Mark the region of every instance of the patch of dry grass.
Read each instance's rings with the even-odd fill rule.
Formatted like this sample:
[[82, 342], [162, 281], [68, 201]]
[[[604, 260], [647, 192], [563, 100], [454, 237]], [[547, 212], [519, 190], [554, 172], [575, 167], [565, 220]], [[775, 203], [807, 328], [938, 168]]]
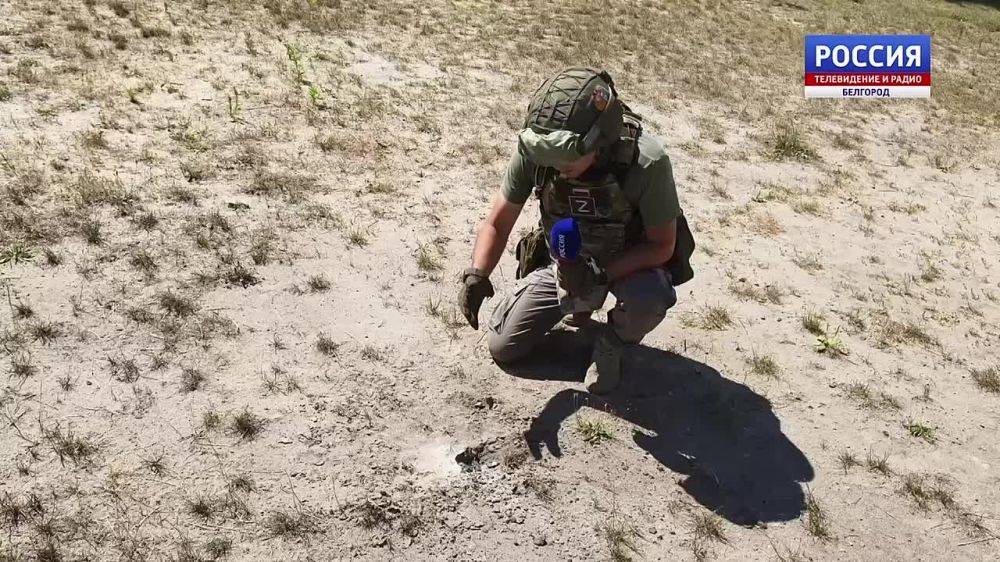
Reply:
[[317, 350], [324, 355], [332, 357], [336, 355], [340, 347], [340, 343], [334, 341], [328, 336], [324, 334], [319, 334], [315, 344]]
[[876, 455], [873, 451], [869, 450], [865, 460], [865, 465], [869, 471], [878, 473], [887, 476], [892, 473], [888, 463], [888, 454], [880, 456]]
[[71, 202], [82, 208], [86, 208], [101, 205], [109, 205], [124, 209], [129, 209], [137, 202], [138, 198], [134, 192], [126, 187], [118, 177], [106, 178], [95, 175], [88, 171], [83, 171], [67, 189], [67, 196]]
[[251, 441], [257, 438], [263, 430], [265, 425], [265, 420], [252, 412], [247, 407], [233, 417], [229, 426], [230, 432], [236, 435], [243, 441]]
[[848, 397], [857, 402], [863, 408], [873, 410], [900, 410], [901, 406], [898, 400], [883, 391], [873, 392], [867, 384], [858, 383], [854, 383], [847, 386], [847, 393]]
[[[500, 6], [458, 2], [270, 0], [255, 4], [85, 0], [77, 11], [56, 5], [17, 10], [0, 34], [0, 104], [11, 117], [0, 159], [0, 272], [17, 293], [0, 333], [8, 389], [0, 392], [0, 412], [26, 413], [9, 455], [10, 485], [39, 492], [46, 510], [0, 492], [2, 518], [19, 522], [1, 550], [22, 559], [206, 560], [242, 556], [266, 544], [306, 549], [321, 524], [337, 528], [339, 500], [307, 490], [312, 516], [298, 502], [248, 510], [225, 497], [250, 495], [256, 485], [231, 471], [247, 459], [216, 460], [207, 449], [256, 438], [257, 444], [241, 446], [243, 456], [271, 446], [262, 418], [229, 400], [262, 398], [276, 424], [302, 408], [337, 417], [334, 436], [312, 423], [299, 439], [352, 452], [356, 435], [398, 430], [401, 422], [425, 433], [419, 404], [380, 378], [412, 363], [384, 339], [347, 343], [350, 333], [312, 339], [320, 328], [295, 312], [354, 283], [333, 268], [318, 276], [318, 259], [387, 275], [386, 264], [436, 282], [467, 235], [464, 225], [490, 178], [501, 172], [526, 96], [552, 68], [571, 64], [606, 65], [628, 101], [651, 108], [696, 107], [697, 140], [682, 145], [696, 164], [714, 160], [711, 179], [695, 165], [684, 183], [703, 186], [713, 205], [739, 209], [732, 231], [798, 240], [809, 215], [827, 215], [835, 225], [848, 203], [873, 206], [874, 244], [897, 233], [877, 215], [923, 230], [932, 217], [914, 205], [922, 193], [883, 196], [861, 189], [892, 181], [891, 173], [844, 151], [882, 153], [881, 124], [869, 121], [867, 138], [835, 131], [834, 111], [856, 123], [891, 115], [883, 104], [803, 104], [799, 87], [783, 79], [800, 71], [802, 29], [893, 28], [904, 11], [912, 29], [933, 29], [947, 51], [933, 105], [917, 107], [918, 122], [932, 106], [947, 108], [927, 121], [929, 138], [949, 140], [948, 122], [974, 114], [976, 123], [995, 125], [996, 62], [982, 53], [997, 31], [997, 16], [966, 3], [823, 2], [805, 11], [798, 1], [732, 6], [720, 2], [570, 3], [553, 10], [518, 1]], [[421, 495], [419, 518], [407, 511], [405, 490], [391, 490], [392, 504], [372, 499], [352, 557], [414, 556], [409, 541], [389, 534], [423, 535], [421, 518], [434, 522], [416, 547], [441, 534], [433, 506], [450, 509], [451, 499]], [[423, 309], [434, 319], [414, 317], [413, 302], [391, 311], [456, 340], [448, 347], [479, 346], [456, 311], [449, 288], [422, 282], [434, 295]], [[639, 558], [645, 522], [615, 514], [600, 519], [597, 539], [615, 560]], [[935, 177], [961, 169], [976, 151], [974, 138], [958, 146], [898, 147], [918, 175], [929, 165]], [[757, 330], [756, 316], [737, 319], [732, 307], [714, 306], [681, 316], [685, 325], [731, 332], [689, 334], [692, 345], [726, 346], [738, 320]], [[555, 491], [560, 465], [517, 461], [526, 492], [561, 509], [579, 495], [572, 485]], [[963, 271], [959, 261], [914, 270], [918, 302], [947, 314], [936, 300]], [[724, 164], [732, 159], [752, 167], [763, 151], [788, 186], [765, 186], [744, 209], [747, 191]], [[302, 393], [295, 379], [276, 368], [267, 376], [222, 376], [249, 344], [262, 361], [292, 368], [320, 394]], [[286, 477], [280, 469], [254, 471], [267, 502], [305, 491], [314, 468]], [[842, 274], [840, 254], [825, 251], [793, 260], [821, 284]], [[83, 474], [105, 452], [133, 451], [134, 478]], [[695, 525], [695, 556], [725, 537], [726, 523], [704, 510]], [[858, 168], [853, 180], [814, 183], [841, 163], [810, 164], [828, 151], [825, 138]], [[377, 448], [362, 471], [378, 489], [402, 466]], [[193, 434], [159, 453], [140, 448], [159, 441], [143, 428], [167, 424]], [[260, 302], [273, 302], [281, 323], [263, 328], [242, 316]], [[777, 352], [766, 347], [747, 367], [761, 377], [778, 376]], [[65, 357], [111, 358], [93, 374], [66, 372]], [[969, 301], [982, 313], [962, 318], [987, 338], [991, 303]], [[397, 230], [418, 241], [441, 234], [409, 255], [391, 244]], [[741, 296], [776, 309], [784, 294], [759, 288]], [[136, 502], [161, 481], [165, 492], [190, 483], [183, 494], [158, 494], [156, 508]], [[997, 370], [973, 371], [972, 380], [986, 391], [998, 392]], [[737, 87], [726, 73], [703, 72], [723, 58], [741, 70]], [[710, 244], [733, 259], [746, 250], [721, 235]], [[413, 281], [396, 277], [370, 290], [405, 293]], [[297, 277], [316, 296], [299, 298], [279, 289]], [[483, 370], [470, 363], [448, 383], [473, 383]], [[577, 439], [605, 440], [611, 426], [586, 428]], [[385, 66], [384, 83], [347, 66]], [[241, 330], [212, 312], [223, 307], [239, 315]], [[593, 49], [629, 37], [628, 53]], [[855, 398], [882, 408], [883, 397], [873, 390]], [[828, 336], [819, 321], [802, 323], [816, 336]], [[809, 532], [821, 512], [809, 497]], [[51, 299], [44, 291], [51, 281], [66, 289]], [[892, 341], [925, 341], [911, 329]], [[443, 540], [440, 557], [462, 556]], [[857, 332], [859, 363], [870, 356]], [[278, 447], [293, 459], [301, 443]], [[865, 461], [840, 459], [846, 471]], [[355, 454], [343, 468], [357, 472]], [[853, 305], [829, 301], [830, 311]], [[212, 337], [237, 334], [223, 345]], [[981, 231], [970, 224], [964, 241]]]
[[706, 330], [714, 330], [719, 331], [724, 330], [734, 324], [733, 319], [729, 309], [724, 306], [718, 305], [709, 305], [704, 307], [697, 313], [689, 313], [682, 316], [681, 319], [682, 324], [687, 327], [694, 327]]
[[638, 541], [642, 538], [638, 528], [621, 514], [615, 513], [598, 524], [597, 530], [607, 546], [611, 559], [616, 562], [623, 562], [632, 560], [632, 556], [641, 555], [642, 551]]
[[911, 321], [899, 321], [894, 319], [886, 312], [882, 311], [876, 315], [876, 335], [878, 343], [884, 347], [895, 347], [899, 345], [919, 345], [927, 347], [935, 347], [939, 345], [938, 340], [927, 332], [925, 328]]
[[936, 503], [945, 508], [954, 507], [955, 503], [952, 491], [946, 480], [942, 478], [916, 474], [908, 474], [903, 477], [903, 485], [902, 492], [914, 501], [920, 509], [926, 510], [930, 509], [932, 503]]
[[776, 360], [771, 355], [758, 355], [755, 352], [749, 360], [750, 372], [755, 375], [765, 378], [775, 379], [779, 378], [781, 369]]
[[815, 537], [822, 540], [828, 540], [832, 537], [828, 515], [825, 510], [820, 505], [818, 500], [811, 491], [807, 491], [806, 496], [806, 509], [807, 513], [806, 522], [806, 530]]
[[775, 126], [765, 141], [770, 157], [777, 160], [788, 160], [813, 161], [819, 158], [818, 154], [799, 127], [791, 122], [782, 122]]
[[804, 329], [810, 333], [817, 336], [825, 333], [826, 319], [823, 313], [816, 311], [807, 311], [801, 318], [801, 322]]
[[765, 304], [781, 304], [786, 292], [777, 286], [770, 284], [762, 286], [742, 280], [732, 282], [729, 286], [730, 292], [743, 300], [750, 300]]
[[821, 258], [818, 254], [797, 254], [792, 260], [795, 265], [808, 272], [815, 272], [824, 269], [824, 264]]
[[710, 540], [724, 543], [728, 542], [725, 532], [723, 519], [714, 513], [702, 513], [695, 515], [693, 523], [693, 533], [696, 539], [703, 540]]
[[993, 393], [1000, 393], [1000, 367], [993, 366], [980, 370], [972, 369], [971, 374], [972, 378], [979, 388], [985, 391]]
[[259, 170], [255, 174], [249, 186], [244, 189], [247, 194], [271, 197], [284, 197], [293, 202], [304, 200], [307, 195], [317, 190], [318, 184], [315, 176], [284, 171]]
[[749, 218], [751, 231], [764, 236], [773, 237], [786, 231], [778, 220], [772, 214], [765, 212], [754, 212]]

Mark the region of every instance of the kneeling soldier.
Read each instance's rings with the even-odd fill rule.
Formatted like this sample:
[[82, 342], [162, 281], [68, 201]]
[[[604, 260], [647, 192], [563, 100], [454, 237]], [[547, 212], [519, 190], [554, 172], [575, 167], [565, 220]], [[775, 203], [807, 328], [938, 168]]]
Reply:
[[[619, 385], [624, 347], [638, 342], [659, 324], [676, 301], [675, 286], [694, 276], [688, 261], [695, 244], [680, 208], [669, 159], [660, 141], [642, 131], [641, 120], [619, 98], [609, 73], [583, 68], [569, 68], [546, 80], [532, 97], [516, 151], [508, 166], [501, 192], [496, 196], [487, 218], [479, 225], [471, 267], [463, 272], [459, 303], [472, 328], [478, 328], [478, 312], [484, 299], [494, 294], [488, 277], [499, 260], [523, 205], [533, 191], [541, 204], [540, 226], [518, 243], [519, 285], [497, 305], [488, 326], [488, 345], [493, 358], [502, 364], [525, 357], [560, 320], [578, 325], [603, 306], [609, 291], [617, 300], [598, 336], [584, 384], [591, 393], [607, 393]], [[550, 234], [556, 222], [573, 217], [583, 240], [580, 258], [551, 264]]]

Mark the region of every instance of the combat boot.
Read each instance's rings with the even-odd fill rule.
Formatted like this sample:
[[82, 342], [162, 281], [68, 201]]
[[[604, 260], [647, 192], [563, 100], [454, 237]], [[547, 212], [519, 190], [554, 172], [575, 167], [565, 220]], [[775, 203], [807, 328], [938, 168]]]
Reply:
[[610, 326], [605, 328], [596, 341], [592, 356], [592, 363], [587, 371], [584, 383], [587, 390], [594, 394], [607, 394], [619, 386], [622, 375], [624, 343], [618, 337]]

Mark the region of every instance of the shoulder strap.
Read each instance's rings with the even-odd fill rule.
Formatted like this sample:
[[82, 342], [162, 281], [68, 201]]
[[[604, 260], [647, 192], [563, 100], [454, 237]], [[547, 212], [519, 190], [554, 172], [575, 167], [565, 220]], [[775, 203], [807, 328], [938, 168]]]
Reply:
[[623, 186], [625, 179], [629, 171], [638, 159], [639, 152], [638, 141], [642, 133], [641, 117], [626, 108], [623, 118], [624, 122], [620, 139], [610, 148], [613, 152], [610, 157], [611, 170], [618, 180]]

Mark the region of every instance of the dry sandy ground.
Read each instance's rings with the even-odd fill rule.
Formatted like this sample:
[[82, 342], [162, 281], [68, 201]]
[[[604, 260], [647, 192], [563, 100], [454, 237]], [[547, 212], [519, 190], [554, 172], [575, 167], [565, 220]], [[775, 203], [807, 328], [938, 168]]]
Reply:
[[[996, 95], [1000, 15], [988, 2], [807, 2], [539, 3], [339, 3], [331, 1], [0, 2], [0, 280], [4, 303], [0, 310], [0, 560], [662, 559], [789, 560], [995, 560], [1000, 530], [1000, 363], [996, 358], [1000, 324], [1000, 149]], [[681, 199], [697, 237], [696, 279], [681, 288], [678, 306], [629, 358], [625, 388], [604, 402], [581, 392], [588, 331], [555, 333], [550, 353], [507, 373], [490, 361], [480, 334], [461, 324], [453, 303], [456, 273], [466, 266], [475, 227], [496, 189], [528, 96], [546, 73], [569, 63], [604, 64], [617, 76], [622, 92], [669, 148]], [[935, 99], [909, 102], [805, 102], [798, 86], [804, 32], [845, 31], [930, 31], [935, 34]], [[493, 276], [499, 291], [514, 287], [512, 255]], [[537, 215], [530, 207], [518, 228], [529, 228]]]

